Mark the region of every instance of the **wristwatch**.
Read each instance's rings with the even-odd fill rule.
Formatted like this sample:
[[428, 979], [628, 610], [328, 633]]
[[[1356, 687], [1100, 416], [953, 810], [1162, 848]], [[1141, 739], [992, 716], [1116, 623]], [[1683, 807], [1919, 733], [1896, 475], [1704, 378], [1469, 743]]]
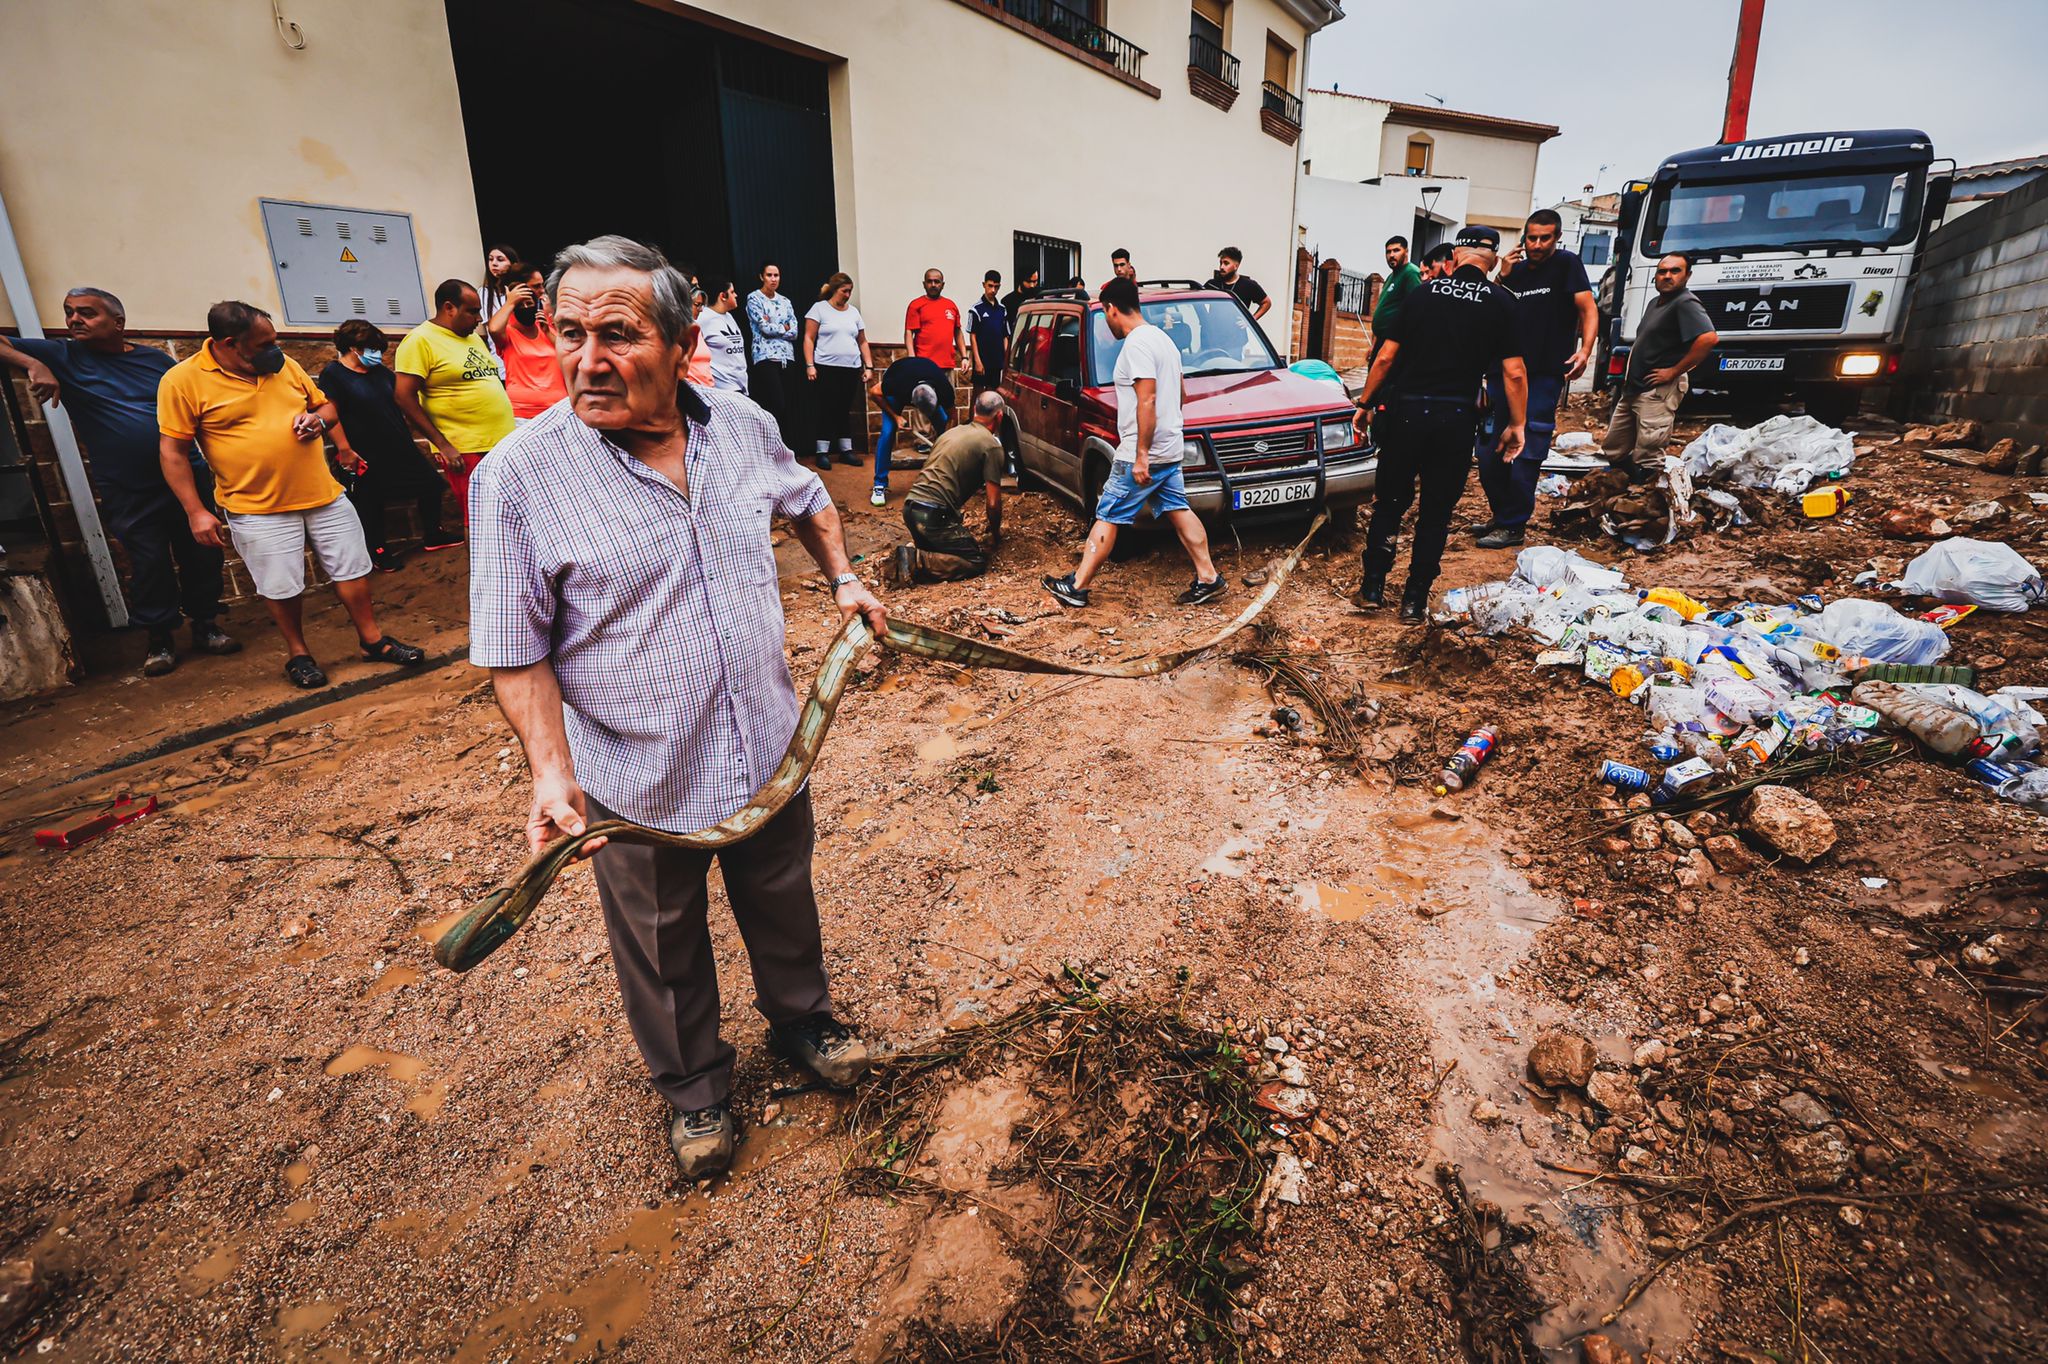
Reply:
[[840, 588], [849, 584], [858, 584], [861, 580], [858, 575], [852, 572], [847, 572], [834, 576], [831, 580], [831, 585], [835, 593]]

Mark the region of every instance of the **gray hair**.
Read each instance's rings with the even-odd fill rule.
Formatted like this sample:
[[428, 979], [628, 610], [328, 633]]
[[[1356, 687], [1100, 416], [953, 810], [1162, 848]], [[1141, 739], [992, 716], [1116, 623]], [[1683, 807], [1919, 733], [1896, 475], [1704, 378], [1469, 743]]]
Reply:
[[87, 296], [100, 300], [118, 320], [125, 321], [125, 307], [117, 296], [101, 288], [90, 286], [78, 286], [67, 291], [66, 297]]
[[608, 234], [562, 249], [555, 258], [553, 269], [546, 279], [546, 290], [551, 307], [557, 302], [560, 281], [568, 270], [579, 267], [602, 270], [625, 269], [649, 275], [654, 323], [663, 339], [672, 345], [680, 342], [694, 319], [693, 289], [688, 279], [656, 248], [621, 235]]
[[994, 390], [986, 390], [976, 397], [973, 404], [973, 414], [978, 417], [992, 417], [1004, 411], [1007, 405], [1001, 394]]

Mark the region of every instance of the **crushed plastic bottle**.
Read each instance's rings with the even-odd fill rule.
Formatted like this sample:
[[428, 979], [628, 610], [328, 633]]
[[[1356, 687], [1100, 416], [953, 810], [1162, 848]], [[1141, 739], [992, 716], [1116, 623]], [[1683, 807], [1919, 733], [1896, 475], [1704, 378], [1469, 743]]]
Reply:
[[1982, 726], [1967, 712], [1915, 693], [1899, 685], [1882, 681], [1865, 681], [1856, 685], [1851, 693], [1851, 701], [1876, 712], [1893, 727], [1906, 731], [1933, 752], [1952, 759], [1961, 759], [1971, 744], [1982, 735]]
[[2048, 814], [2048, 769], [2021, 763], [2001, 763], [1979, 758], [1968, 764], [1969, 772], [1998, 796], [2039, 813]]

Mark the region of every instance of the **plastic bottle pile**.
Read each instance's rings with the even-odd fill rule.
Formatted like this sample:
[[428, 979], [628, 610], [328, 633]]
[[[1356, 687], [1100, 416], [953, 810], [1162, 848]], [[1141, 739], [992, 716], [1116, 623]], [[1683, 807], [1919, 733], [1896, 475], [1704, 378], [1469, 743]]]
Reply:
[[1901, 614], [1886, 603], [1848, 598], [1825, 604], [1814, 594], [1783, 605], [1743, 602], [1718, 610], [1670, 588], [1634, 589], [1620, 572], [1550, 545], [1523, 550], [1511, 579], [1451, 591], [1443, 606], [1490, 636], [1524, 628], [1544, 646], [1538, 665], [1568, 666], [1637, 707], [1644, 720], [1642, 747], [1664, 770], [1655, 776], [1646, 766], [1609, 760], [1599, 774], [1625, 792], [1648, 791], [1658, 805], [1798, 755], [1852, 748], [1880, 732], [1907, 732], [1934, 756], [1962, 765], [2000, 796], [2048, 813], [2048, 767], [2036, 766], [2048, 720], [2029, 703], [2048, 698], [2048, 688], [2007, 687], [1986, 695], [1972, 688], [1973, 670], [1939, 665], [1950, 645], [1941, 624]]

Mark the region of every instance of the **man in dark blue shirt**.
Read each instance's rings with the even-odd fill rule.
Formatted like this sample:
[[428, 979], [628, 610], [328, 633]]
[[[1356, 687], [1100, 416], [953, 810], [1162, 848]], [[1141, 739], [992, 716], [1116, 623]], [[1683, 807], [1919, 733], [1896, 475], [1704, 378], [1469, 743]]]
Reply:
[[1381, 607], [1401, 522], [1419, 487], [1421, 500], [1399, 615], [1402, 622], [1419, 623], [1425, 618], [1431, 586], [1438, 572], [1450, 520], [1470, 473], [1481, 377], [1490, 373], [1501, 375], [1499, 450], [1510, 460], [1521, 446], [1526, 381], [1517, 346], [1513, 300], [1485, 276], [1497, 252], [1499, 233], [1492, 227], [1477, 223], [1463, 228], [1456, 237], [1454, 273], [1412, 289], [1383, 338], [1359, 397], [1356, 424], [1362, 437], [1368, 420], [1380, 451], [1375, 498], [1362, 561], [1361, 584], [1351, 601], [1364, 609]]
[[[27, 372], [32, 395], [40, 402], [62, 403], [84, 443], [107, 530], [120, 542], [130, 562], [129, 616], [149, 634], [143, 674], [158, 677], [177, 666], [173, 633], [181, 614], [192, 621], [195, 648], [209, 654], [231, 654], [242, 646], [216, 625], [221, 611], [223, 553], [194, 540], [186, 514], [164, 480], [160, 461], [156, 395], [160, 379], [175, 363], [164, 352], [125, 341], [125, 311], [117, 297], [103, 290], [80, 286], [63, 300], [69, 339], [0, 337], [0, 362]], [[211, 480], [203, 464], [194, 459], [194, 474], [202, 499], [211, 500]]]
[[1525, 442], [1519, 457], [1506, 457], [1497, 446], [1505, 393], [1499, 373], [1489, 374], [1487, 384], [1490, 412], [1477, 444], [1478, 473], [1491, 509], [1491, 521], [1480, 529], [1480, 548], [1519, 546], [1535, 507], [1535, 488], [1555, 430], [1556, 412], [1563, 395], [1593, 357], [1598, 329], [1598, 310], [1591, 283], [1577, 255], [1560, 248], [1561, 217], [1554, 211], [1542, 208], [1529, 216], [1520, 246], [1506, 254], [1498, 281], [1513, 297], [1519, 348], [1527, 369], [1528, 392]]
[[984, 276], [982, 297], [970, 310], [967, 324], [973, 344], [973, 371], [972, 394], [1000, 387], [1005, 366], [1007, 342], [1011, 321], [1008, 310], [998, 297], [1001, 281], [1001, 273], [990, 269]]

